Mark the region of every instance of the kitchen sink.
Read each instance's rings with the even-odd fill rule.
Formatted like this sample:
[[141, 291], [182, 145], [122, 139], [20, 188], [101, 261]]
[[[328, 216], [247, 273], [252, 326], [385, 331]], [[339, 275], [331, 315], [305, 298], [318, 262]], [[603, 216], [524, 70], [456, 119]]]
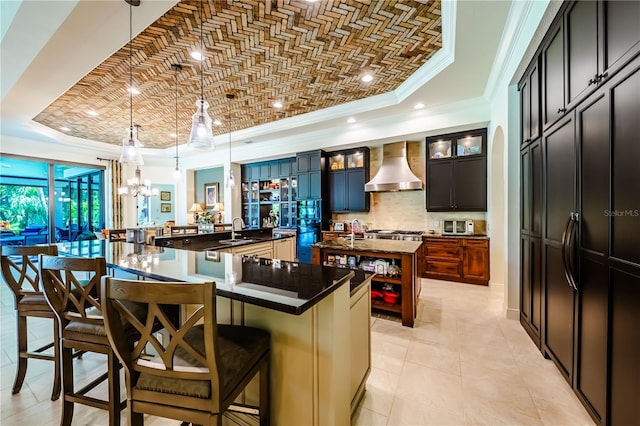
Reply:
[[230, 239], [220, 240], [218, 241], [222, 244], [228, 244], [235, 245], [239, 244], [252, 243], [257, 241], [259, 240], [248, 238], [242, 238], [240, 239]]

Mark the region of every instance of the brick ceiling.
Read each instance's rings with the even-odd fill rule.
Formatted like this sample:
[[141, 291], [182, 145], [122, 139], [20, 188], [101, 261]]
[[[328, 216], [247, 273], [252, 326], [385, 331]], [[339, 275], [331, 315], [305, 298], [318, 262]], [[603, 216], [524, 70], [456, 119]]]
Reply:
[[[430, 58], [442, 45], [440, 0], [319, 0], [315, 2], [299, 0], [203, 0], [203, 41], [206, 53], [204, 64], [204, 98], [211, 105], [209, 112], [212, 118], [222, 120], [223, 126], [214, 126], [214, 134], [243, 129], [361, 99], [394, 90]], [[133, 122], [140, 126], [139, 140], [146, 148], [165, 148], [174, 145], [175, 117], [175, 74], [170, 65], [177, 63], [184, 67], [178, 74], [178, 124], [179, 144], [186, 143], [196, 102], [201, 92], [200, 63], [190, 57], [190, 52], [200, 47], [200, 1], [183, 0], [132, 40], [133, 83], [142, 93], [133, 96]], [[129, 46], [128, 42], [33, 119], [44, 125], [77, 137], [113, 144], [120, 144], [130, 123], [129, 68]], [[360, 79], [365, 72], [374, 75], [373, 82], [365, 83]], [[281, 101], [285, 105], [279, 110], [273, 107], [273, 101]], [[235, 101], [226, 100], [226, 93], [235, 93]], [[88, 116], [87, 110], [97, 111], [98, 117]]]

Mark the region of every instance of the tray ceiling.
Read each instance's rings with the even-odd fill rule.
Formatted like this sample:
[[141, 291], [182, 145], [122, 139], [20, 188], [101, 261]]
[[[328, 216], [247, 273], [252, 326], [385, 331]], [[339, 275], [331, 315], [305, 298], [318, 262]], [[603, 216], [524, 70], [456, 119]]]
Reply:
[[[301, 0], [205, 0], [203, 8], [203, 29], [206, 58], [204, 64], [204, 98], [210, 105], [209, 114], [223, 123], [214, 127], [214, 135], [247, 128], [357, 100], [394, 90], [430, 58], [442, 45], [440, 0], [320, 0], [316, 2]], [[174, 145], [175, 117], [175, 74], [170, 64], [179, 63], [183, 68], [178, 74], [178, 124], [179, 144], [186, 143], [196, 100], [200, 97], [200, 63], [190, 58], [190, 52], [200, 47], [199, 1], [184, 0], [133, 39], [133, 82], [141, 93], [133, 96], [133, 122], [140, 126], [139, 140], [146, 148], [165, 148]], [[71, 136], [113, 144], [120, 144], [129, 125], [129, 47], [127, 43], [36, 116], [35, 121]], [[374, 81], [365, 84], [360, 78], [367, 72], [373, 75]], [[235, 93], [235, 101], [226, 100], [226, 93]], [[283, 103], [281, 110], [273, 107], [275, 100]], [[100, 114], [94, 117], [87, 114], [90, 109]]]

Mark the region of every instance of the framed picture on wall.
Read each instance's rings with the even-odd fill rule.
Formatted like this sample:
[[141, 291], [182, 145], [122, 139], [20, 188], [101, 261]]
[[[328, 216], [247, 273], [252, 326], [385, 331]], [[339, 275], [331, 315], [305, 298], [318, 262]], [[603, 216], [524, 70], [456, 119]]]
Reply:
[[161, 191], [160, 194], [160, 200], [163, 201], [171, 201], [171, 192], [169, 191]]
[[217, 251], [206, 251], [205, 254], [205, 259], [209, 261], [218, 262], [220, 261], [219, 252]]
[[206, 208], [213, 208], [218, 201], [219, 193], [219, 183], [209, 183], [204, 185], [205, 205]]
[[161, 203], [160, 205], [160, 209], [161, 213], [170, 213], [171, 211], [171, 204], [169, 203]]

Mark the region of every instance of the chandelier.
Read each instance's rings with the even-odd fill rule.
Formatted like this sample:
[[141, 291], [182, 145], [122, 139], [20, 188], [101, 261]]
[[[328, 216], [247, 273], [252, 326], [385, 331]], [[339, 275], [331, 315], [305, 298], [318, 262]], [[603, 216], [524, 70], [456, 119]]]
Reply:
[[127, 179], [127, 185], [119, 187], [118, 192], [119, 195], [130, 195], [133, 197], [142, 196], [144, 197], [157, 196], [159, 192], [157, 188], [151, 188], [151, 183], [149, 179], [143, 181], [141, 178], [141, 172], [138, 166], [136, 169], [134, 178]]

